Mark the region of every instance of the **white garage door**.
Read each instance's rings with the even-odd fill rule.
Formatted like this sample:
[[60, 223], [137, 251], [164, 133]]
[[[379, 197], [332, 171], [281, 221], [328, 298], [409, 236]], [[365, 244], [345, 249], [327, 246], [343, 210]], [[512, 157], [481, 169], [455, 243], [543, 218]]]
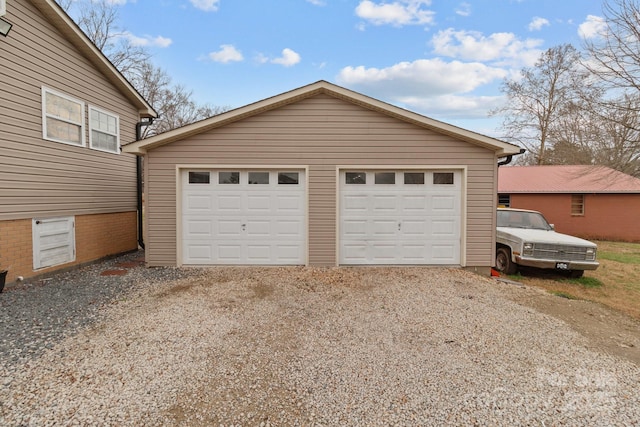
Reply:
[[461, 209], [462, 175], [460, 171], [383, 171], [345, 170], [340, 172], [340, 264], [427, 264], [456, 265], [460, 263]]
[[305, 173], [301, 170], [281, 170], [277, 171], [257, 170], [185, 170], [181, 172], [183, 198], [182, 213], [182, 264], [238, 264], [293, 265], [306, 264], [306, 220]]

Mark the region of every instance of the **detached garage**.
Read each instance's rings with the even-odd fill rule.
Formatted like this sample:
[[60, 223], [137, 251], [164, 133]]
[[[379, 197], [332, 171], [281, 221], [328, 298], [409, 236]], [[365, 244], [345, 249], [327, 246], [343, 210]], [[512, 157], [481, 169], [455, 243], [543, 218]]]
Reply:
[[145, 156], [145, 214], [146, 258], [148, 266], [173, 265], [440, 265], [464, 267], [487, 273], [494, 262], [497, 158], [518, 154], [519, 147], [434, 120], [322, 81], [123, 147], [124, 151]]

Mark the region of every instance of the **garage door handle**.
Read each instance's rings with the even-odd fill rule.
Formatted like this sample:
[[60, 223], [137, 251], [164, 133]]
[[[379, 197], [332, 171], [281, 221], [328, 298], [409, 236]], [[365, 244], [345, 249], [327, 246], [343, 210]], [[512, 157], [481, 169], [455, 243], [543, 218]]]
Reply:
[[401, 229], [401, 222], [398, 222], [398, 231], [402, 230]]
[[246, 224], [241, 224], [242, 230], [243, 231], [247, 230], [246, 229]]

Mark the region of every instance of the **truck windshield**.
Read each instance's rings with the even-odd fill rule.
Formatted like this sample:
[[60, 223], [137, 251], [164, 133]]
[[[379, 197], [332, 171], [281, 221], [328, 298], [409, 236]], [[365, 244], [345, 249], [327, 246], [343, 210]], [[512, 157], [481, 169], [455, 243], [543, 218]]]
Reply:
[[497, 211], [497, 226], [502, 227], [519, 228], [530, 229], [551, 230], [551, 227], [546, 220], [541, 214], [536, 212], [514, 211]]

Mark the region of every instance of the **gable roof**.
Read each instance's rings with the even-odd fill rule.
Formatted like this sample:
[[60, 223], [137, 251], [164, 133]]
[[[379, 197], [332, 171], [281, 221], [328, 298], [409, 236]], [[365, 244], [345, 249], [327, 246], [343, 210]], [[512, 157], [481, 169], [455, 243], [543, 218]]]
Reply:
[[557, 166], [522, 166], [500, 167], [498, 174], [498, 193], [513, 193], [640, 193], [640, 179], [634, 177], [604, 166], [582, 165], [561, 165]]
[[146, 151], [220, 127], [261, 113], [275, 109], [321, 94], [325, 94], [396, 118], [440, 133], [449, 135], [459, 139], [494, 151], [498, 157], [519, 154], [521, 149], [515, 145], [435, 120], [419, 114], [392, 105], [333, 84], [322, 80], [317, 82], [223, 113], [201, 121], [123, 146], [123, 151], [143, 155]]
[[157, 117], [157, 113], [153, 108], [124, 77], [69, 16], [54, 0], [28, 0], [46, 17], [48, 21], [58, 29], [97, 69], [101, 71], [112, 84], [121, 91], [138, 110], [141, 117]]

